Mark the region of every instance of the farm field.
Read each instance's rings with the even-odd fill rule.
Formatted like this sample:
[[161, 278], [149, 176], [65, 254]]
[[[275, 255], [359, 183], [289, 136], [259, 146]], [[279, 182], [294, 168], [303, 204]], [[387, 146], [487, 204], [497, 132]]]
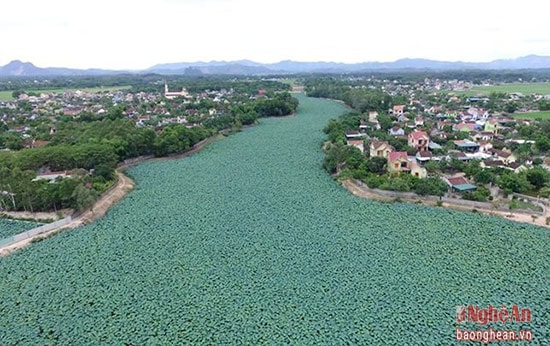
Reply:
[[337, 184], [322, 168], [323, 126], [346, 109], [337, 102], [301, 97], [297, 117], [261, 120], [261, 124], [211, 144], [198, 153], [180, 160], [148, 162], [128, 171], [138, 184], [129, 195], [95, 223], [45, 239], [0, 260], [0, 345], [32, 344], [196, 344], [200, 345], [317, 344], [387, 345], [394, 344], [455, 344], [456, 306], [472, 304], [485, 307], [517, 304], [532, 309], [533, 321], [527, 324], [463, 324], [471, 328], [532, 329], [534, 345], [548, 345], [550, 338], [547, 322], [550, 318], [550, 234], [547, 229], [478, 214], [401, 203], [387, 204], [356, 198]]
[[4, 218], [0, 218], [0, 239], [11, 236], [42, 225], [41, 223], [25, 221], [21, 221]]
[[545, 95], [550, 95], [550, 83], [507, 83], [505, 84], [489, 86], [476, 86], [466, 91], [458, 93], [464, 94], [468, 96], [474, 96], [483, 95], [487, 96], [493, 92], [498, 93], [512, 93], [517, 92], [522, 94], [527, 95], [535, 93]]
[[520, 113], [516, 113], [512, 116], [515, 118], [522, 119], [550, 119], [550, 111], [537, 111], [539, 112]]
[[[90, 92], [106, 92], [110, 91], [119, 90], [129, 89], [131, 86], [120, 86], [118, 87], [106, 87], [84, 88], [68, 88], [64, 89], [60, 88], [48, 89], [33, 90], [29, 90], [29, 92], [40, 93], [61, 93], [70, 90], [74, 91], [78, 90]], [[13, 99], [12, 94], [14, 90], [8, 91], [0, 91], [0, 101], [12, 101]]]

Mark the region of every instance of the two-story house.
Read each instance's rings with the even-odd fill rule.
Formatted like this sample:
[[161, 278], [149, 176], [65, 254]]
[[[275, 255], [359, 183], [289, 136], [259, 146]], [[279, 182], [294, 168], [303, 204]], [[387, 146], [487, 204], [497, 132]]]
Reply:
[[393, 151], [388, 154], [387, 163], [387, 168], [390, 173], [395, 173], [408, 172], [410, 171], [408, 157], [407, 152], [401, 151]]
[[387, 158], [389, 153], [395, 150], [388, 142], [383, 141], [379, 141], [375, 139], [373, 139], [370, 144], [370, 157], [380, 157]]
[[414, 131], [408, 134], [408, 146], [415, 148], [416, 151], [424, 151], [428, 150], [429, 141], [430, 141], [428, 134], [424, 131]]

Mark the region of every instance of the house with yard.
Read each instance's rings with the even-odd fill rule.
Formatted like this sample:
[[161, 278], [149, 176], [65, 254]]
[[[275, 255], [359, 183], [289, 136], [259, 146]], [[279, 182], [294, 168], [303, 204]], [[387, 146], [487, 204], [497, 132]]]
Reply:
[[427, 170], [416, 162], [410, 162], [409, 166], [411, 175], [422, 179], [427, 177]]
[[347, 144], [348, 146], [352, 146], [358, 148], [361, 152], [362, 154], [364, 151], [364, 141], [361, 139], [347, 139]]
[[408, 134], [408, 146], [415, 148], [416, 151], [424, 151], [428, 150], [428, 147], [430, 139], [428, 135], [425, 131], [414, 131]]
[[394, 173], [409, 172], [410, 170], [407, 152], [401, 151], [393, 151], [388, 154], [387, 163], [387, 168], [390, 173]]
[[492, 155], [494, 159], [495, 160], [499, 160], [503, 162], [507, 165], [511, 163], [516, 161], [517, 159], [513, 153], [509, 151], [501, 150], [492, 150]]
[[388, 142], [382, 141], [378, 141], [377, 139], [373, 139], [370, 144], [369, 148], [370, 153], [370, 157], [380, 157], [387, 158], [389, 153], [395, 150]]

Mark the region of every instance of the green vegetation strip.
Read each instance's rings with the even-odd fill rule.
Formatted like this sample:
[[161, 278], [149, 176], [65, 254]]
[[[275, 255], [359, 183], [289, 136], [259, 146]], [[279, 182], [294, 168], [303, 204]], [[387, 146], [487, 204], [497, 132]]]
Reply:
[[[34, 228], [38, 227], [42, 225], [41, 223], [26, 221], [21, 221], [4, 218], [0, 217], [0, 239], [3, 239], [7, 237], [15, 235]], [[1, 217], [1, 212], [0, 215]]]
[[[0, 291], [0, 338], [2, 345], [29, 344], [155, 344], [240, 345], [279, 344], [311, 345], [360, 344], [370, 345], [453, 344], [455, 339], [455, 306], [469, 304], [484, 306], [518, 305], [532, 308], [534, 321], [521, 327], [532, 330], [535, 344], [548, 344], [550, 250], [549, 230], [474, 213], [463, 213], [411, 204], [385, 204], [354, 197], [334, 182], [321, 167], [323, 156], [320, 148], [324, 137], [322, 130], [329, 118], [338, 116], [345, 108], [335, 102], [303, 98], [297, 116], [280, 119], [262, 119], [260, 125], [215, 142], [197, 154], [181, 160], [145, 163], [130, 170], [138, 187], [102, 219], [90, 225], [47, 239], [0, 260], [3, 287]], [[492, 327], [511, 330], [519, 326], [512, 323]]]
[[534, 93], [544, 95], [550, 95], [550, 83], [503, 83], [505, 84], [486, 86], [477, 86], [462, 92], [458, 92], [464, 94], [468, 96], [472, 96], [483, 95], [487, 96], [493, 93], [520, 93], [525, 95], [529, 95]]
[[541, 111], [537, 112], [520, 113], [516, 113], [512, 116], [515, 118], [522, 119], [550, 119], [550, 111]]
[[[66, 91], [75, 91], [79, 90], [85, 92], [91, 92], [95, 93], [100, 92], [106, 92], [120, 90], [125, 90], [130, 88], [130, 86], [114, 86], [112, 87], [105, 87], [83, 88], [64, 88], [66, 89], [60, 88], [49, 89], [31, 90], [27, 91], [29, 92], [38, 94], [43, 93], [62, 93]], [[9, 91], [0, 91], [0, 101], [13, 101], [13, 90]]]

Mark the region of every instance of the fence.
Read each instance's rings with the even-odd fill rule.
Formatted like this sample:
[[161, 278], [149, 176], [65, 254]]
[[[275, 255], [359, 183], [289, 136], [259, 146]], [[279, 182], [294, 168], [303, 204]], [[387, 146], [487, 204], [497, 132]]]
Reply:
[[0, 240], [0, 248], [6, 247], [14, 244], [21, 241], [47, 232], [56, 228], [64, 226], [68, 224], [72, 221], [72, 215], [65, 218], [52, 223], [46, 224], [36, 228], [5, 238]]
[[529, 202], [542, 208], [543, 212], [543, 214], [546, 210], [546, 206], [550, 206], [550, 202], [548, 199], [544, 198], [530, 196], [517, 193], [513, 193], [512, 196], [517, 199], [522, 200], [526, 202]]
[[[492, 203], [466, 200], [457, 198], [430, 196], [421, 196], [411, 192], [403, 192], [383, 190], [370, 188], [362, 182], [357, 180], [352, 180], [356, 185], [365, 190], [381, 196], [412, 200], [429, 201], [446, 203], [476, 209], [495, 210], [507, 212], [510, 212], [508, 204], [498, 205]], [[532, 203], [542, 207], [543, 208], [543, 212], [532, 210], [514, 209], [513, 212], [534, 215], [543, 215], [545, 210], [543, 205], [535, 201], [531, 201]]]

